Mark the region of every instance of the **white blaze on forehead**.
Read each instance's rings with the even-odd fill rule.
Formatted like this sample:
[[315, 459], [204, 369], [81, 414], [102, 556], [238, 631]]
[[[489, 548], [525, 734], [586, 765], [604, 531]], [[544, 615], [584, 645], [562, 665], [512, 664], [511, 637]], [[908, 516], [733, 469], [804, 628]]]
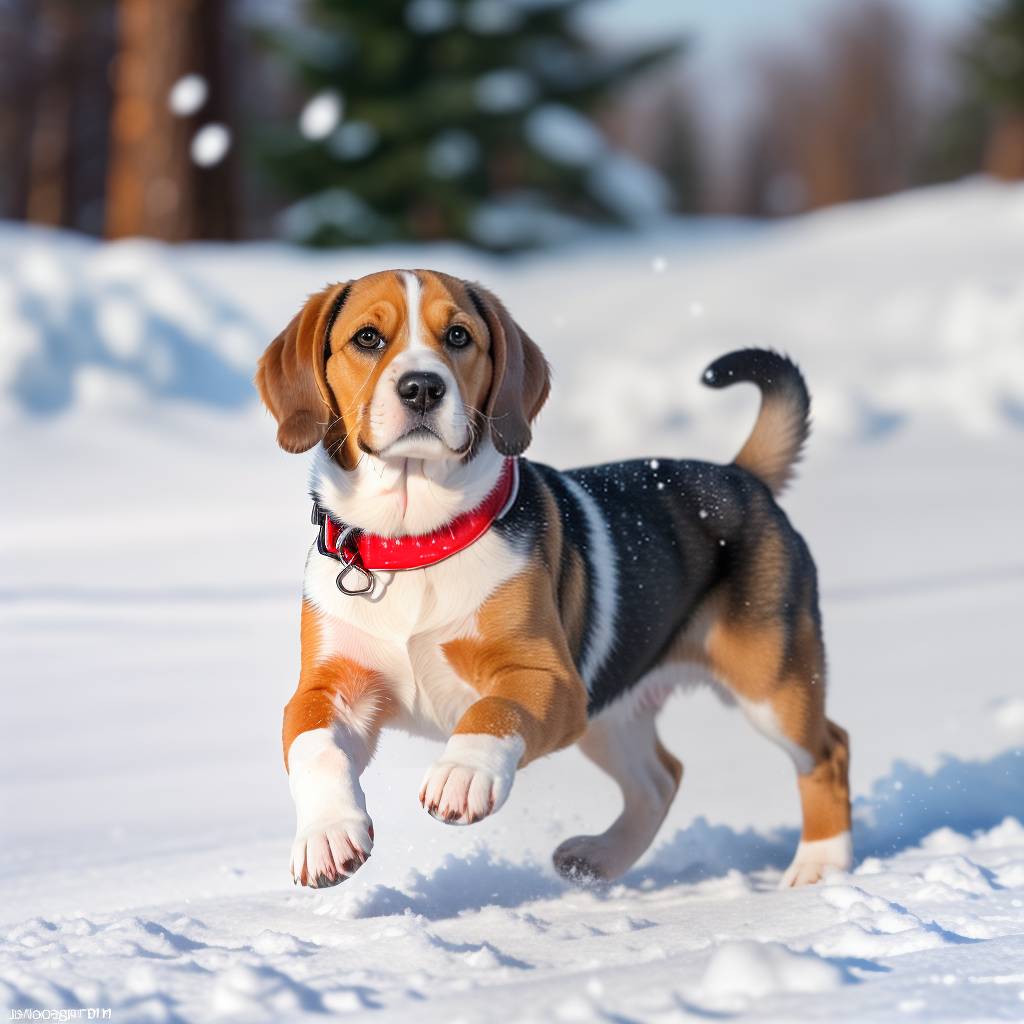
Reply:
[[427, 348], [424, 342], [421, 321], [421, 309], [422, 283], [416, 274], [405, 270], [402, 274], [406, 284], [409, 331], [408, 349]]
[[[429, 343], [430, 333], [423, 319], [422, 301], [423, 281], [412, 271], [398, 271], [406, 289], [408, 332], [407, 341], [378, 379], [364, 421], [376, 447], [386, 460], [408, 459], [446, 460], [465, 447], [471, 439], [467, 416], [461, 400], [459, 384], [439, 348]], [[402, 401], [397, 389], [402, 377], [409, 372], [437, 373], [446, 385], [443, 399], [432, 407], [428, 415], [430, 422], [429, 434], [415, 431], [424, 424], [420, 413], [411, 411]]]

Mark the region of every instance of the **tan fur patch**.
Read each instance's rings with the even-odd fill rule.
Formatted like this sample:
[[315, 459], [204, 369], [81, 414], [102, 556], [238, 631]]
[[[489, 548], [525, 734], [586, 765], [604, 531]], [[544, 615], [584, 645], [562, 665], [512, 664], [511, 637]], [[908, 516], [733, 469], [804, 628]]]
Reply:
[[[493, 369], [487, 325], [479, 316], [462, 282], [448, 276], [425, 271], [417, 271], [424, 285], [421, 303], [422, 317], [428, 331], [428, 344], [440, 353], [457, 381], [463, 406], [482, 429], [483, 410], [491, 385]], [[453, 325], [464, 326], [472, 338], [471, 343], [456, 351], [445, 348], [442, 338]]]
[[478, 637], [454, 640], [442, 646], [452, 668], [481, 694], [481, 700], [470, 707], [457, 725], [456, 734], [487, 733], [496, 736], [520, 735], [526, 743], [521, 765], [574, 742], [585, 732], [587, 695], [572, 659], [560, 622], [549, 572], [538, 562], [504, 585], [482, 606], [478, 614]]
[[296, 736], [309, 730], [328, 727], [342, 714], [358, 720], [360, 733], [375, 734], [383, 724], [398, 712], [389, 684], [380, 673], [370, 670], [347, 658], [336, 656], [321, 660], [322, 631], [319, 623], [320, 613], [304, 600], [302, 610], [301, 638], [302, 660], [298, 688], [285, 709], [282, 735], [286, 768], [288, 764], [288, 752]]
[[729, 623], [720, 620], [713, 625], [707, 639], [706, 647], [708, 662], [716, 676], [727, 681], [730, 688], [745, 698], [759, 703], [769, 698], [775, 689], [783, 663], [785, 637], [783, 628], [775, 623], [760, 627], [739, 623]]
[[[406, 295], [399, 276], [393, 272], [384, 272], [363, 278], [353, 283], [331, 331], [330, 354], [326, 364], [326, 380], [339, 411], [339, 418], [332, 426], [324, 442], [326, 450], [346, 465], [354, 466], [362, 455], [358, 443], [363, 428], [362, 417], [371, 400], [378, 381], [388, 365], [407, 345], [409, 334]], [[373, 328], [390, 343], [379, 353], [362, 348], [352, 339], [363, 328]]]
[[807, 426], [802, 414], [794, 405], [793, 397], [782, 394], [765, 394], [754, 429], [741, 450], [735, 458], [734, 463], [761, 479], [775, 495], [780, 494], [793, 476], [795, 463], [799, 460], [801, 449], [807, 437]]
[[849, 757], [849, 741], [846, 731], [825, 718], [825, 750], [810, 774], [798, 777], [803, 813], [802, 840], [811, 841], [829, 838], [851, 828], [848, 775]]
[[258, 361], [254, 382], [264, 403], [278, 422], [278, 442], [284, 450], [294, 453], [304, 452], [321, 441], [337, 413], [331, 406], [331, 397], [322, 373], [323, 339], [330, 308], [344, 285], [336, 285], [311, 297], [300, 312], [270, 345]]

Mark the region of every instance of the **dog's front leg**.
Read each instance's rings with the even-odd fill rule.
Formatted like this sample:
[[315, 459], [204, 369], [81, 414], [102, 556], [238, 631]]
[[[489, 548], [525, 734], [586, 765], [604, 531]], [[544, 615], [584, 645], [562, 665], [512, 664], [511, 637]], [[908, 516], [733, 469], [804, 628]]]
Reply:
[[306, 603], [303, 609], [303, 660], [298, 689], [285, 709], [283, 739], [290, 790], [296, 807], [297, 829], [291, 857], [292, 879], [314, 888], [335, 885], [354, 873], [369, 857], [373, 844], [373, 827], [358, 778], [373, 756], [381, 727], [394, 711], [390, 689], [380, 674], [334, 652], [317, 613]]
[[365, 742], [343, 723], [333, 721], [330, 725], [301, 732], [291, 741], [287, 756], [290, 791], [296, 806], [297, 830], [291, 853], [291, 871], [294, 881], [316, 888], [335, 885], [354, 873], [370, 855], [373, 843], [373, 828], [358, 777], [370, 759]]
[[454, 824], [471, 824], [498, 810], [509, 796], [516, 770], [533, 760], [575, 742], [586, 729], [586, 692], [559, 631], [557, 636], [495, 637], [482, 640], [459, 640], [446, 645], [446, 653], [454, 668], [483, 695], [462, 715], [440, 758], [428, 767], [418, 793], [422, 805], [437, 819]]

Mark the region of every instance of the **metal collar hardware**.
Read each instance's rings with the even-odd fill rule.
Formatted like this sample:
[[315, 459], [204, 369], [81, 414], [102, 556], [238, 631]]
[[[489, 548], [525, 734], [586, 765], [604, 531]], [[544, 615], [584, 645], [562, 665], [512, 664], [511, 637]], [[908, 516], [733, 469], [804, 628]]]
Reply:
[[336, 579], [338, 590], [349, 595], [368, 595], [374, 592], [377, 580], [374, 572], [382, 572], [388, 579], [390, 573], [428, 567], [458, 553], [483, 536], [495, 521], [502, 519], [516, 501], [519, 483], [519, 460], [507, 458], [497, 484], [479, 505], [461, 514], [430, 533], [390, 538], [367, 533], [358, 527], [340, 524], [314, 499], [312, 522], [319, 527], [317, 549], [320, 554], [340, 562], [343, 566]]

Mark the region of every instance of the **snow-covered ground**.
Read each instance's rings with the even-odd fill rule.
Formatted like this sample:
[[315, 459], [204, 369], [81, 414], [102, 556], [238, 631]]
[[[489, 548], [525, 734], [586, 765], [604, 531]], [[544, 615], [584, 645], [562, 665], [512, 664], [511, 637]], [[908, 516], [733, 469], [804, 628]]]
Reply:
[[[735, 224], [675, 226], [634, 239], [600, 238], [554, 254], [499, 262], [453, 247], [310, 253], [263, 245], [166, 248], [0, 228], [0, 796], [0, 992], [10, 1008], [112, 1007], [114, 1021], [290, 1020], [331, 1014], [382, 1021], [681, 1021], [691, 1017], [769, 1020], [1024, 1020], [1024, 271], [1024, 189], [977, 181], [829, 211], [768, 229]], [[674, 697], [662, 719], [662, 739], [687, 765], [682, 789], [650, 853], [618, 886], [576, 891], [556, 878], [548, 856], [565, 836], [604, 828], [617, 812], [617, 789], [573, 749], [526, 768], [500, 814], [464, 830], [439, 824], [418, 807], [417, 786], [435, 745], [390, 733], [363, 779], [377, 837], [373, 857], [352, 881], [320, 893], [292, 888], [287, 866], [293, 819], [279, 744], [281, 709], [295, 687], [301, 567], [310, 538], [304, 459], [281, 454], [246, 384], [257, 354], [311, 292], [327, 282], [390, 266], [429, 266], [487, 282], [552, 359], [557, 381], [530, 455], [563, 466], [643, 454], [729, 460], [749, 430], [757, 400], [753, 389], [709, 393], [696, 383], [704, 363], [734, 346], [768, 343], [800, 361], [815, 397], [815, 432], [799, 480], [782, 502], [818, 559], [830, 663], [829, 714], [851, 732], [857, 869], [798, 892], [773, 889], [795, 846], [799, 801], [789, 760], [705, 691]]]

